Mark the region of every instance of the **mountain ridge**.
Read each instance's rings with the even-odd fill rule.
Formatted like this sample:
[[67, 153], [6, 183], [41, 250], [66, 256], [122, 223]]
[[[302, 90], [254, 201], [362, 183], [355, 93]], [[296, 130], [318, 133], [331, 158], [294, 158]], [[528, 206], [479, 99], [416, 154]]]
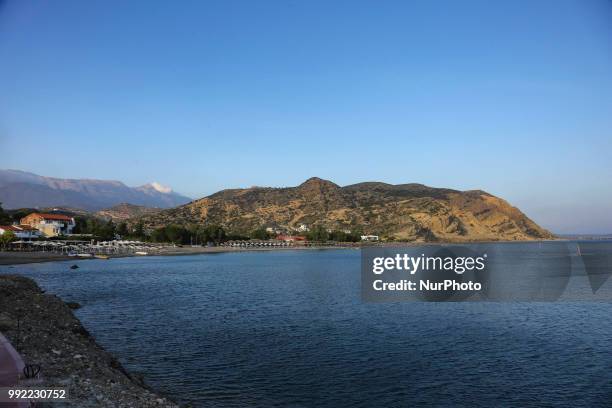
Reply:
[[256, 187], [222, 190], [184, 205], [139, 218], [147, 227], [152, 228], [170, 224], [216, 224], [234, 232], [245, 233], [260, 227], [276, 227], [290, 231], [302, 224], [340, 230], [350, 230], [379, 235], [391, 240], [424, 241], [524, 240], [553, 238], [552, 234], [539, 226], [518, 209], [502, 199], [482, 190], [461, 191], [445, 188], [436, 188], [416, 183], [400, 184], [396, 185], [380, 182], [363, 182], [342, 187], [328, 180], [314, 177], [294, 187]]
[[5, 208], [31, 208], [62, 206], [79, 208], [91, 211], [99, 210], [127, 202], [132, 204], [150, 207], [169, 208], [189, 202], [190, 198], [174, 192], [170, 189], [155, 182], [136, 187], [130, 187], [116, 180], [80, 179], [67, 179], [42, 176], [32, 173], [19, 170], [0, 170], [0, 200]]

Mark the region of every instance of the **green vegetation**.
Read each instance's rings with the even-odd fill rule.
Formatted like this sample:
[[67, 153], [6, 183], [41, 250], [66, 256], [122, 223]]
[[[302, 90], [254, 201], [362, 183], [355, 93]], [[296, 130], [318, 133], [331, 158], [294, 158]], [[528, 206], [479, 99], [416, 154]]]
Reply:
[[119, 236], [124, 237], [129, 235], [129, 232], [128, 227], [126, 222], [123, 222], [119, 224], [116, 231]]
[[97, 218], [89, 217], [75, 217], [75, 227], [73, 230], [73, 234], [91, 234], [95, 239], [102, 240], [111, 240], [115, 239], [116, 231], [116, 227], [112, 220], [106, 221]]
[[322, 242], [330, 241], [341, 242], [359, 242], [361, 239], [361, 234], [358, 232], [352, 232], [348, 233], [343, 231], [333, 230], [330, 232], [325, 228], [321, 226], [314, 226], [306, 235], [307, 239], [311, 241]]
[[126, 236], [131, 236], [136, 238], [137, 239], [144, 240], [146, 239], [146, 235], [144, 227], [144, 225], [142, 222], [138, 222], [135, 226], [131, 234], [126, 234]]
[[357, 242], [361, 241], [361, 235], [363, 235], [359, 232], [353, 232], [347, 233], [343, 231], [339, 231], [335, 230], [330, 233], [330, 237], [328, 238], [332, 241], [341, 242]]
[[0, 225], [10, 224], [11, 222], [11, 217], [6, 213], [5, 212], [2, 207], [2, 203], [0, 203]]
[[329, 234], [327, 230], [323, 227], [321, 226], [314, 226], [306, 235], [308, 240], [311, 241], [324, 242], [329, 240]]
[[267, 240], [271, 238], [272, 238], [272, 234], [268, 233], [264, 227], [261, 227], [251, 232], [250, 236], [252, 239]]
[[35, 211], [34, 209], [20, 209], [16, 210], [10, 211], [13, 223], [20, 223], [20, 220]]
[[5, 250], [9, 243], [15, 241], [17, 238], [13, 232], [14, 231], [6, 231], [1, 235], [0, 236], [0, 246]]
[[[152, 231], [149, 239], [154, 242], [170, 242], [176, 244], [204, 244], [213, 243], [217, 244], [225, 241], [229, 239], [239, 239], [234, 236], [228, 235], [222, 227], [215, 225], [204, 226], [194, 225], [186, 227], [175, 224], [171, 224], [164, 227], [158, 228]], [[145, 230], [142, 226], [137, 224], [134, 231], [134, 234], [138, 233], [140, 229]]]

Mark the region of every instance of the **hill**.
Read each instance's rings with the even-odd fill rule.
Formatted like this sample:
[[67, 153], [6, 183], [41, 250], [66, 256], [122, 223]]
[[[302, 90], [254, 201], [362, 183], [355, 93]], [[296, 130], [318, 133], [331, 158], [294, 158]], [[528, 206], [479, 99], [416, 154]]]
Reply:
[[191, 199], [174, 192], [169, 188], [153, 183], [137, 187], [129, 187], [119, 181], [107, 180], [77, 179], [62, 179], [42, 176], [17, 170], [0, 170], [0, 201], [5, 209], [21, 208], [62, 207], [78, 208], [90, 211], [94, 211], [127, 202], [136, 205], [151, 207], [168, 208], [187, 203]]
[[309, 227], [320, 226], [330, 229], [359, 231], [397, 240], [420, 241], [524, 240], [553, 238], [552, 234], [535, 223], [519, 210], [502, 199], [480, 190], [463, 191], [441, 188], [434, 188], [419, 184], [392, 185], [380, 182], [368, 182], [341, 187], [329, 181], [316, 178], [311, 178], [297, 187], [277, 188], [258, 187], [224, 190], [181, 206], [140, 218], [150, 228], [171, 224], [191, 224], [220, 225], [234, 233], [246, 233], [262, 226], [293, 230], [304, 224]]
[[107, 219], [112, 219], [116, 223], [126, 221], [131, 218], [141, 217], [147, 215], [155, 214], [161, 211], [161, 209], [135, 205], [127, 203], [121, 203], [121, 204], [105, 209], [96, 212], [94, 215], [100, 218]]

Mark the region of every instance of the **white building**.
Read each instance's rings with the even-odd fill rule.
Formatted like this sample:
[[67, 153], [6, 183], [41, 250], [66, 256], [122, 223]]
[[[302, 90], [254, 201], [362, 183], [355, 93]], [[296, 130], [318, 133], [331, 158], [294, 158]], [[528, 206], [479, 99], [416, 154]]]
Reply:
[[37, 238], [41, 236], [40, 231], [28, 225], [11, 225], [9, 226], [0, 226], [0, 235], [2, 235], [8, 231], [12, 231], [17, 238], [22, 239], [28, 239]]
[[72, 231], [76, 224], [73, 217], [60, 214], [32, 213], [21, 219], [20, 223], [23, 225], [28, 225], [39, 230], [44, 236], [49, 237], [60, 235], [68, 235], [72, 233]]
[[379, 236], [375, 235], [362, 235], [361, 238], [362, 241], [379, 241]]

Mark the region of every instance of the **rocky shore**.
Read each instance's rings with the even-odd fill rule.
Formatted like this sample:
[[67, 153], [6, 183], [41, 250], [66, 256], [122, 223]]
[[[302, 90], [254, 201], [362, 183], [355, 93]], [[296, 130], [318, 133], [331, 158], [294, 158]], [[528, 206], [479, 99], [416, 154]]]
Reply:
[[0, 275], [0, 332], [6, 336], [23, 358], [25, 364], [36, 364], [41, 366], [42, 387], [68, 387], [70, 401], [56, 405], [64, 407], [177, 407], [178, 405], [152, 391], [139, 379], [129, 374], [111, 354], [101, 348], [73, 314], [72, 309], [79, 308], [77, 304], [66, 304], [56, 296], [44, 293], [32, 279], [13, 275]]

